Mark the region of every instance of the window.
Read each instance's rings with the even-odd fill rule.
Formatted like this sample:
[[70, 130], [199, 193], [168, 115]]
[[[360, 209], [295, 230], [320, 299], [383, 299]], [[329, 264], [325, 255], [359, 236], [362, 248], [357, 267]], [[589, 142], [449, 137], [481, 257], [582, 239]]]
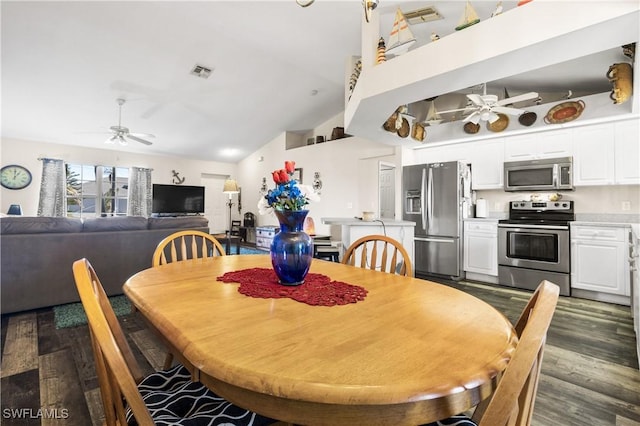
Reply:
[[129, 169], [125, 167], [99, 166], [74, 164], [65, 164], [66, 171], [67, 189], [66, 193], [67, 203], [67, 217], [118, 216], [125, 216], [127, 212]]

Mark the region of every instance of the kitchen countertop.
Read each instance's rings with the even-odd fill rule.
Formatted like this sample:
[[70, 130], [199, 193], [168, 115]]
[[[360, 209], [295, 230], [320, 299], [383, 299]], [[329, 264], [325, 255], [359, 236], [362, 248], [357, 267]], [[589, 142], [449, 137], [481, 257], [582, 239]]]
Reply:
[[609, 222], [589, 221], [585, 221], [578, 220], [570, 222], [570, 225], [575, 226], [588, 226], [611, 227], [631, 227], [632, 225], [631, 223], [615, 222]]
[[321, 218], [322, 224], [333, 225], [339, 225], [362, 226], [370, 226], [375, 225], [379, 226], [383, 224], [380, 223], [383, 222], [385, 226], [415, 226], [417, 223], [410, 221], [387, 219], [376, 219], [372, 221], [365, 221], [351, 217], [352, 218], [333, 218]]
[[464, 218], [463, 221], [467, 221], [484, 222], [498, 222], [499, 218], [495, 217], [477, 218], [479, 217], [467, 217], [469, 218]]

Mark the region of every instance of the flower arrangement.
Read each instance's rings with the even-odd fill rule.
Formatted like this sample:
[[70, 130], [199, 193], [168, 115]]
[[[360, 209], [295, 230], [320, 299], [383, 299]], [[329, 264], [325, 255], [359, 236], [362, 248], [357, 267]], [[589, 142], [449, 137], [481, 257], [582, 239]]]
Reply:
[[295, 161], [285, 161], [285, 168], [271, 172], [276, 188], [269, 190], [265, 196], [260, 198], [258, 205], [259, 212], [264, 215], [275, 210], [282, 211], [302, 211], [309, 201], [319, 201], [320, 199], [310, 186], [300, 184], [293, 176], [295, 169]]

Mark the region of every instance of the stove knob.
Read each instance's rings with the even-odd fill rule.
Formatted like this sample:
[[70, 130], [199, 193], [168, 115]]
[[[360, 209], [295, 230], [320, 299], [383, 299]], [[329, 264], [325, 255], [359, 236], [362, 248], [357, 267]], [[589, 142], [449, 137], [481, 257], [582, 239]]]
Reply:
[[568, 206], [568, 203], [564, 203], [561, 205], [565, 208], [569, 207]]
[[560, 203], [556, 203], [558, 202], [554, 203], [555, 208], [556, 207], [559, 207], [560, 205]]
[[521, 203], [520, 204], [521, 207], [525, 207], [525, 203], [523, 202]]

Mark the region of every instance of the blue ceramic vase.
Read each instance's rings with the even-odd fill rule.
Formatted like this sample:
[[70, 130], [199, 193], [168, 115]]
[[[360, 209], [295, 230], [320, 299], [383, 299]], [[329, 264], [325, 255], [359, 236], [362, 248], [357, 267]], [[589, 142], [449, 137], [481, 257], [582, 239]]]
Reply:
[[304, 222], [308, 212], [307, 210], [299, 211], [277, 211], [276, 209], [275, 213], [280, 224], [280, 231], [274, 237], [270, 249], [271, 259], [273, 268], [282, 285], [299, 285], [303, 283], [311, 265], [313, 248], [310, 236], [303, 231]]

